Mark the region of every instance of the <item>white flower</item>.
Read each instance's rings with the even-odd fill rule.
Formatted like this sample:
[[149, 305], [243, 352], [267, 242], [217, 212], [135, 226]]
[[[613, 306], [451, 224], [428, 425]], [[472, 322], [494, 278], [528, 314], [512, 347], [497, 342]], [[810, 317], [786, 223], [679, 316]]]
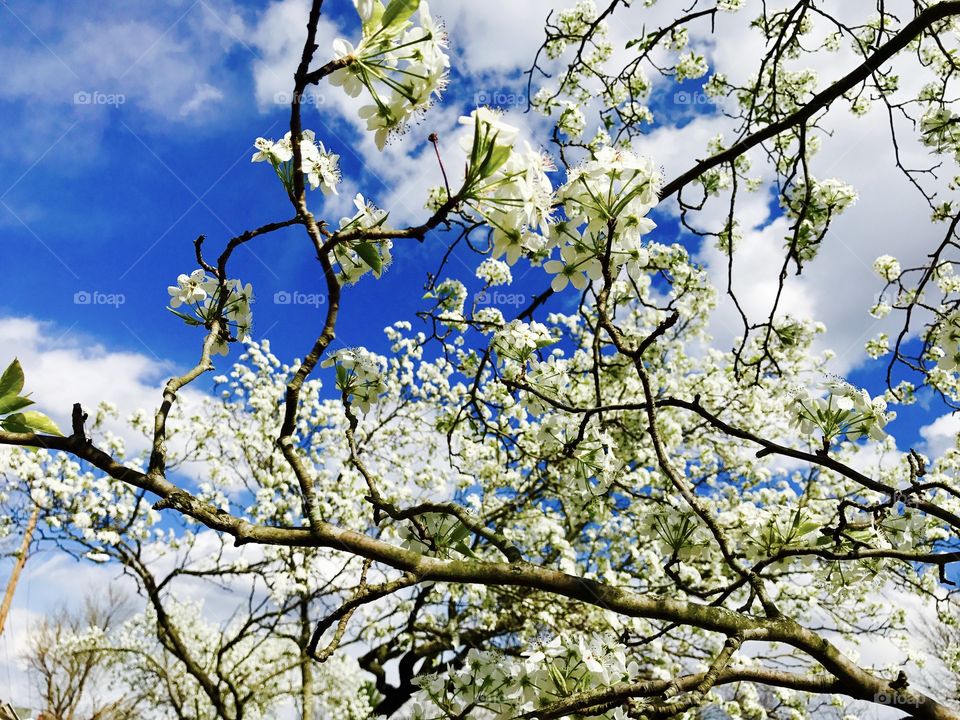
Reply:
[[578, 105], [570, 101], [564, 101], [565, 106], [557, 122], [557, 127], [570, 138], [578, 138], [583, 134], [586, 124], [586, 120], [582, 111]]
[[901, 275], [901, 267], [897, 259], [889, 255], [882, 255], [875, 260], [873, 264], [873, 269], [880, 277], [888, 282], [896, 280]]
[[251, 161], [254, 162], [269, 161], [274, 164], [283, 163], [289, 161], [293, 156], [293, 152], [289, 136], [280, 141], [276, 142], [261, 137], [256, 140], [254, 144], [258, 151], [252, 156]]
[[171, 307], [176, 308], [184, 304], [188, 305], [203, 301], [207, 296], [207, 292], [203, 286], [206, 279], [206, 274], [201, 268], [188, 275], [182, 274], [177, 277], [177, 286], [168, 286], [168, 292], [171, 297], [170, 303]]
[[173, 311], [190, 325], [207, 325], [215, 319], [214, 315], [221, 306], [221, 297], [226, 294], [222, 309], [222, 318], [226, 324], [225, 333], [215, 339], [212, 348], [213, 354], [227, 355], [229, 341], [248, 339], [252, 326], [252, 314], [253, 290], [251, 284], [243, 285], [239, 280], [233, 279], [225, 281], [222, 287], [219, 280], [209, 276], [201, 268], [188, 275], [179, 275], [177, 286], [171, 286], [167, 289], [171, 296], [171, 310], [182, 305], [192, 306], [192, 315]]
[[522, 362], [532, 356], [535, 351], [556, 342], [547, 327], [536, 321], [528, 323], [520, 320], [512, 320], [507, 326], [494, 335], [493, 346], [502, 356]]
[[488, 258], [481, 263], [478, 267], [475, 274], [477, 278], [483, 280], [488, 286], [493, 287], [512, 284], [512, 275], [508, 264], [492, 258]]
[[340, 181], [340, 173], [338, 165], [339, 155], [327, 152], [322, 144], [303, 143], [309, 150], [302, 153], [302, 172], [306, 174], [308, 183], [313, 190], [320, 187], [325, 195], [338, 194], [336, 186]]
[[382, 359], [363, 348], [341, 349], [332, 354], [321, 363], [321, 367], [337, 366], [337, 387], [366, 413], [370, 408], [386, 390], [383, 378], [384, 363]]
[[550, 260], [544, 264], [545, 271], [555, 275], [550, 285], [555, 292], [564, 291], [569, 281], [577, 290], [583, 290], [587, 284], [587, 275], [593, 280], [599, 280], [602, 275], [602, 267], [597, 257], [593, 255], [579, 252], [577, 248], [571, 245], [565, 245], [561, 251], [561, 260]]
[[450, 61], [445, 52], [446, 36], [442, 28], [431, 16], [427, 2], [419, 2], [419, 25], [415, 24], [406, 12], [397, 13], [390, 25], [381, 25], [382, 12], [376, 12], [378, 4], [369, 0], [356, 0], [355, 6], [362, 23], [362, 38], [357, 46], [339, 37], [333, 43], [335, 58], [346, 63], [329, 76], [332, 85], [342, 87], [349, 96], [356, 97], [367, 91], [372, 102], [361, 108], [360, 115], [367, 123], [368, 129], [374, 132], [377, 147], [382, 151], [390, 134], [402, 131], [408, 119], [429, 106], [435, 96], [439, 96], [445, 86]]
[[[472, 111], [470, 115], [459, 117], [459, 124], [467, 126], [472, 130], [479, 125], [482, 128], [488, 128], [491, 136], [496, 138], [497, 145], [510, 146], [519, 134], [519, 129], [502, 121], [503, 112], [483, 106]], [[472, 133], [461, 140], [461, 147], [468, 153], [474, 141]]]
[[[315, 133], [309, 129], [302, 129], [300, 142], [301, 172], [305, 175], [307, 183], [312, 189], [321, 188], [324, 194], [337, 194], [336, 186], [340, 181], [340, 174], [338, 164], [339, 156], [329, 152], [316, 139]], [[255, 145], [259, 151], [252, 156], [252, 162], [269, 161], [287, 190], [291, 193], [293, 185], [293, 175], [292, 160], [294, 156], [291, 132], [287, 132], [281, 140], [276, 142], [263, 138], [257, 138]]]

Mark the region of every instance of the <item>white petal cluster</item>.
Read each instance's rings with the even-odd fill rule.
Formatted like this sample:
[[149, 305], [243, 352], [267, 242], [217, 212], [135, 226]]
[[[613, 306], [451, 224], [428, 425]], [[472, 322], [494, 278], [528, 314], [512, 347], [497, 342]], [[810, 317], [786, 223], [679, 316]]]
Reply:
[[821, 434], [825, 445], [842, 436], [854, 441], [865, 436], [878, 441], [887, 438], [883, 428], [896, 414], [887, 411], [887, 401], [881, 396], [872, 399], [868, 392], [838, 380], [825, 383], [826, 397], [815, 397], [804, 391], [798, 392], [793, 402], [793, 425], [804, 435]]
[[[553, 162], [545, 153], [534, 150], [525, 140], [522, 149], [515, 148], [519, 129], [503, 122], [501, 113], [482, 106], [466, 116], [459, 120], [468, 130], [459, 143], [468, 156], [464, 186], [466, 190], [465, 204], [479, 213], [491, 228], [494, 259], [504, 256], [510, 265], [514, 264], [524, 252], [533, 249], [529, 242], [535, 229], [545, 230], [551, 220], [553, 200], [553, 187], [547, 173], [556, 170]], [[541, 242], [534, 239], [534, 247]]]
[[940, 353], [937, 363], [937, 367], [944, 372], [951, 373], [957, 372], [960, 367], [960, 312], [953, 312], [942, 321], [941, 327], [936, 336], [936, 350]]
[[[575, 636], [557, 636], [548, 641], [542, 639], [518, 658], [495, 652], [469, 650], [462, 668], [445, 676], [429, 675], [419, 681], [420, 690], [415, 697], [413, 716], [419, 720], [436, 717], [438, 710], [442, 717], [460, 717], [469, 711], [469, 716], [500, 720], [515, 717], [541, 709], [566, 698], [572, 694], [631, 679], [637, 675], [639, 669], [636, 664], [627, 660], [625, 647], [613, 636], [598, 635], [588, 636], [578, 632]], [[609, 719], [627, 717], [621, 708], [595, 716]]]
[[[301, 171], [312, 189], [320, 188], [324, 195], [337, 194], [337, 186], [340, 182], [339, 156], [327, 151], [322, 142], [318, 141], [313, 130], [305, 129], [301, 133], [300, 149], [301, 163]], [[254, 144], [258, 151], [251, 158], [252, 162], [269, 162], [272, 166], [288, 191], [292, 191], [293, 183], [293, 174], [292, 161], [294, 156], [291, 137], [291, 133], [287, 132], [281, 140], [277, 141], [259, 137]]]
[[321, 367], [336, 366], [337, 388], [365, 413], [369, 412], [370, 408], [386, 390], [383, 378], [384, 366], [383, 359], [363, 348], [339, 349], [322, 362]]
[[857, 194], [852, 186], [837, 179], [828, 179], [820, 181], [810, 177], [809, 182], [801, 180], [789, 189], [782, 200], [787, 217], [797, 222], [784, 241], [798, 259], [805, 261], [813, 259], [819, 250], [820, 243], [827, 231], [830, 223], [838, 215], [856, 202]]
[[[375, 277], [379, 278], [385, 268], [390, 265], [392, 258], [392, 239], [373, 241], [357, 241], [349, 243], [339, 243], [334, 247], [333, 254], [339, 281], [343, 284], [354, 284], [365, 274], [372, 271]], [[363, 229], [386, 229], [387, 212], [379, 208], [358, 193], [353, 200], [356, 212], [353, 216], [340, 218], [340, 230], [356, 231]]]
[[479, 265], [475, 273], [477, 278], [483, 280], [487, 286], [494, 287], [508, 285], [512, 283], [512, 277], [510, 266], [505, 262], [491, 258], [488, 258]]
[[[382, 150], [391, 134], [402, 130], [410, 117], [426, 109], [445, 87], [449, 66], [449, 59], [445, 52], [447, 42], [443, 28], [431, 17], [427, 1], [394, 0], [385, 8], [380, 0], [355, 0], [355, 6], [362, 22], [362, 38], [356, 46], [344, 39], [335, 40], [333, 46], [337, 58], [347, 64], [330, 75], [330, 83], [343, 88], [350, 97], [357, 97], [366, 89], [372, 102], [359, 110], [360, 116], [374, 133], [377, 147]], [[419, 6], [419, 24], [415, 24], [411, 18]]]
[[520, 363], [524, 363], [533, 356], [535, 352], [556, 342], [556, 340], [545, 325], [535, 321], [527, 322], [515, 319], [511, 321], [494, 335], [493, 346], [501, 357], [510, 359]]
[[603, 147], [590, 160], [570, 170], [566, 184], [558, 190], [558, 198], [563, 205], [565, 219], [556, 223], [548, 235], [549, 247], [560, 247], [560, 259], [545, 262], [544, 269], [555, 276], [551, 284], [555, 291], [562, 291], [569, 283], [582, 290], [589, 280], [600, 280], [602, 271], [601, 258], [609, 256], [614, 280], [623, 266], [632, 277], [638, 275], [648, 262], [648, 254], [642, 243], [642, 238], [657, 226], [647, 215], [658, 201], [660, 174], [651, 161], [625, 150]]
[[223, 284], [199, 268], [189, 275], [183, 274], [178, 276], [176, 285], [168, 287], [171, 311], [190, 325], [207, 325], [215, 319], [222, 302], [221, 318], [226, 322], [226, 334], [216, 338], [212, 353], [226, 355], [229, 341], [245, 340], [250, 334], [252, 327], [252, 314], [251, 305], [254, 300], [252, 285], [234, 279], [226, 280]]
[[888, 282], [893, 282], [902, 274], [901, 266], [897, 259], [890, 255], [883, 255], [876, 258], [873, 264], [874, 271], [884, 280]]

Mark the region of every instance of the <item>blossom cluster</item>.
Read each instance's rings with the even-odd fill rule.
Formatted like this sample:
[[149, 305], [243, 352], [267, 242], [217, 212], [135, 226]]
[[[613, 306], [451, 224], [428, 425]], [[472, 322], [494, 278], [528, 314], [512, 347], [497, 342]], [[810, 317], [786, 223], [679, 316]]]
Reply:
[[817, 180], [810, 177], [809, 182], [801, 181], [794, 185], [784, 196], [783, 203], [787, 217], [794, 221], [786, 241], [793, 255], [801, 261], [807, 261], [814, 258], [831, 221], [856, 201], [857, 197], [856, 191], [849, 185], [837, 179]]
[[[581, 692], [634, 678], [639, 670], [638, 665], [627, 658], [625, 646], [615, 637], [603, 635], [585, 636], [579, 632], [576, 637], [557, 636], [549, 640], [541, 640], [517, 658], [490, 651], [469, 650], [462, 668], [446, 675], [428, 675], [418, 681], [420, 691], [416, 694], [412, 716], [418, 720], [441, 717], [463, 717], [469, 712], [469, 717], [511, 718], [534, 712]], [[615, 709], [597, 716], [603, 718], [626, 718], [623, 709]]]
[[507, 285], [512, 284], [512, 276], [510, 268], [508, 264], [502, 261], [492, 258], [488, 258], [480, 264], [476, 270], [476, 277], [484, 281], [487, 286], [492, 287]]
[[897, 259], [890, 255], [883, 255], [876, 258], [873, 264], [874, 271], [883, 279], [888, 282], [893, 282], [900, 276], [902, 271], [901, 266]]
[[[337, 186], [340, 181], [339, 156], [327, 151], [322, 142], [317, 141], [314, 132], [305, 128], [301, 133], [300, 145], [301, 171], [312, 189], [320, 188], [325, 195], [337, 194]], [[277, 141], [259, 137], [254, 144], [258, 151], [251, 158], [252, 162], [270, 162], [289, 193], [293, 191], [293, 170], [292, 163], [294, 155], [291, 133], [287, 132], [281, 140]]]
[[657, 226], [647, 215], [658, 201], [660, 174], [651, 161], [626, 150], [603, 147], [589, 160], [569, 170], [567, 182], [558, 190], [557, 196], [563, 207], [565, 219], [554, 224], [549, 231], [549, 246], [560, 246], [560, 259], [547, 262], [544, 269], [555, 276], [551, 284], [555, 291], [562, 291], [569, 283], [580, 289], [585, 288], [587, 281], [601, 279], [604, 262], [609, 262], [611, 276], [615, 279], [623, 267], [634, 278], [647, 265], [648, 255], [641, 238]]
[[[212, 353], [226, 355], [229, 341], [243, 340], [249, 337], [252, 326], [251, 304], [254, 300], [252, 286], [235, 279], [221, 281], [209, 275], [201, 268], [188, 275], [182, 274], [178, 276], [176, 285], [167, 287], [170, 298], [170, 310], [188, 324], [196, 326], [207, 326], [218, 318], [226, 322], [225, 332], [215, 339]], [[193, 314], [177, 310], [181, 306]]]
[[538, 435], [538, 439], [546, 450], [567, 452], [568, 447], [574, 467], [574, 478], [577, 482], [577, 487], [588, 496], [606, 492], [612, 483], [620, 474], [626, 463], [619, 457], [620, 453], [615, 440], [609, 433], [590, 425], [580, 438], [578, 429], [572, 422], [560, 415], [552, 415], [541, 425]]
[[946, 372], [956, 372], [960, 366], [960, 312], [955, 311], [944, 319], [936, 336], [937, 344], [936, 353], [938, 354], [937, 367]]
[[322, 362], [321, 367], [336, 366], [336, 382], [338, 389], [365, 413], [369, 411], [371, 407], [386, 390], [383, 378], [383, 360], [363, 348], [339, 349]]
[[886, 400], [882, 397], [871, 398], [866, 390], [858, 389], [845, 382], [837, 380], [825, 383], [826, 397], [815, 397], [804, 391], [798, 392], [793, 402], [793, 425], [806, 435], [811, 435], [817, 432], [821, 434], [825, 445], [842, 436], [852, 440], [867, 436], [878, 441], [887, 438], [883, 428], [895, 415], [887, 410]]
[[497, 111], [483, 107], [475, 109], [469, 116], [460, 117], [460, 123], [469, 130], [461, 140], [461, 146], [467, 154], [467, 168], [464, 183], [465, 202], [484, 217], [492, 232], [493, 258], [506, 255], [507, 263], [514, 264], [523, 253], [540, 247], [542, 239], [531, 230], [546, 230], [552, 216], [553, 186], [547, 174], [556, 168], [549, 156], [534, 149], [525, 141], [522, 150], [515, 149], [515, 144], [519, 133], [518, 129], [504, 122]]
[[[344, 39], [335, 39], [333, 46], [336, 57], [344, 65], [329, 76], [331, 84], [341, 87], [352, 97], [359, 97], [365, 88], [373, 102], [358, 111], [374, 134], [377, 147], [382, 150], [390, 134], [401, 131], [411, 116], [426, 109], [434, 96], [439, 96], [446, 84], [449, 60], [445, 52], [447, 38], [442, 28], [430, 15], [428, 3], [424, 0], [394, 0], [386, 7], [378, 0], [353, 0], [362, 24], [362, 37], [356, 46]], [[419, 25], [415, 25], [411, 18], [419, 7]]]
[[506, 358], [522, 364], [532, 357], [536, 351], [553, 344], [556, 340], [545, 325], [535, 321], [527, 323], [521, 320], [513, 320], [495, 334], [492, 344], [502, 358]]
[[[333, 253], [339, 281], [343, 284], [354, 284], [365, 274], [372, 271], [375, 277], [379, 277], [392, 260], [392, 241], [387, 239], [373, 241], [367, 240], [359, 240], [347, 243], [342, 241], [334, 246]], [[364, 198], [359, 192], [354, 199], [355, 215], [340, 219], [340, 231], [350, 231], [384, 229], [388, 213]]]
[[920, 130], [923, 143], [927, 146], [933, 148], [939, 152], [952, 152], [955, 158], [960, 158], [960, 117], [948, 108], [932, 106], [921, 119]]

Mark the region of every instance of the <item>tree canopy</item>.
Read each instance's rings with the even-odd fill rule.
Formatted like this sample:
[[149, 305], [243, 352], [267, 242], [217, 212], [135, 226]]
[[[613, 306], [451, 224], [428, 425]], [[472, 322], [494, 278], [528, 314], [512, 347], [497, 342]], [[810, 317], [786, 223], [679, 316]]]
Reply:
[[[897, 439], [899, 413], [948, 414], [960, 405], [959, 106], [955, 100], [960, 2], [788, 3], [696, 0], [686, 7], [647, 0], [581, 1], [546, 18], [545, 38], [526, 75], [531, 125], [484, 105], [464, 111], [454, 138], [431, 133], [431, 115], [458, 83], [456, 43], [423, 0], [354, 0], [353, 33], [327, 47], [317, 43], [323, 0], [312, 0], [292, 89], [288, 130], [255, 140], [250, 173], [274, 173], [290, 213], [228, 239], [195, 238], [195, 264], [169, 286], [170, 332], [197, 344], [197, 363], [159, 388], [156, 407], [128, 418], [129, 431], [148, 440], [141, 454], [104, 426], [114, 409], [73, 406], [69, 429], [30, 407], [31, 368], [13, 360], [0, 379], [0, 436], [6, 528], [12, 532], [38, 511], [39, 538], [86, 562], [113, 564], [134, 579], [147, 608], [124, 620], [107, 608], [46, 626], [44, 638], [71, 637], [31, 660], [51, 676], [97, 666], [140, 714], [194, 719], [272, 717], [286, 701], [303, 717], [499, 718], [855, 717], [882, 705], [914, 718], [958, 718], [956, 622], [960, 619], [953, 595], [960, 530], [960, 448], [936, 457]], [[895, 167], [878, 167], [924, 199], [937, 240], [909, 267], [890, 254], [889, 238], [875, 238], [876, 299], [862, 314], [887, 319], [889, 330], [865, 341], [874, 377], [869, 388], [835, 373], [825, 325], [790, 306], [790, 282], [823, 271], [821, 249], [844, 238], [834, 227], [866, 189], [829, 176], [832, 158], [818, 150], [857, 117], [885, 113]], [[415, 224], [396, 223], [364, 187], [349, 218], [329, 217], [323, 198], [344, 190], [342, 139], [323, 133], [323, 110], [307, 100], [316, 87], [352, 98], [380, 150], [401, 136], [434, 152], [436, 181]], [[306, 247], [325, 286], [322, 323], [303, 329], [303, 356], [284, 358], [252, 333], [254, 291], [237, 250], [291, 229]], [[389, 352], [368, 350], [381, 329], [342, 335], [338, 323], [358, 284], [378, 283], [396, 258], [420, 244], [434, 249], [435, 265], [403, 282], [422, 309], [384, 329]], [[650, 139], [690, 97], [728, 129], [708, 142], [659, 149]], [[710, 54], [728, 40], [713, 29], [730, 16], [745, 17], [758, 54], [739, 78], [715, 71]], [[776, 256], [758, 265], [742, 251], [758, 195], [784, 222]], [[213, 620], [177, 588], [200, 579], [238, 600], [232, 616]], [[881, 641], [901, 647], [909, 664], [891, 667], [872, 656]], [[759, 271], [776, 289], [761, 310], [748, 296]], [[685, 170], [671, 177], [659, 165], [657, 151], [685, 157]], [[714, 340], [719, 305], [736, 324], [728, 340]], [[926, 650], [939, 655], [938, 675], [925, 674], [917, 663]], [[808, 66], [826, 55], [835, 69], [826, 80]], [[187, 403], [184, 389], [210, 381], [211, 391]], [[907, 148], [923, 147], [928, 167], [906, 161]]]

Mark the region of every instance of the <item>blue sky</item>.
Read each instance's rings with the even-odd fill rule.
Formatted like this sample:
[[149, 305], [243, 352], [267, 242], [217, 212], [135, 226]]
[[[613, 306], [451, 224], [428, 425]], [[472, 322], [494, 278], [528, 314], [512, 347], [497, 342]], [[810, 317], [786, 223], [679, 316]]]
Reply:
[[[49, 148], [37, 153], [38, 144], [3, 160], [2, 225], [8, 252], [8, 288], [0, 313], [54, 319], [110, 346], [186, 364], [196, 357], [198, 336], [166, 311], [167, 290], [178, 274], [195, 268], [192, 241], [199, 234], [207, 234], [209, 253], [215, 253], [227, 239], [249, 228], [293, 215], [288, 202], [268, 167], [250, 164], [251, 142], [257, 135], [281, 136], [288, 120], [288, 109], [279, 103], [260, 111], [250, 88], [235, 93], [201, 111], [210, 121], [162, 121], [131, 98], [119, 105], [73, 105], [69, 96], [58, 110], [70, 120], [60, 135], [48, 134]], [[232, 272], [255, 285], [258, 301], [256, 307], [257, 337], [268, 334], [282, 353], [295, 355], [310, 344], [308, 328], [323, 319], [315, 308], [274, 305], [276, 291], [322, 292], [322, 281], [305, 235], [297, 228], [263, 238], [238, 252]], [[357, 290], [363, 299], [344, 308], [343, 336], [356, 326], [383, 325], [409, 314], [414, 305], [393, 286], [396, 276], [414, 272], [419, 258], [403, 253], [394, 271], [381, 283], [366, 283]], [[3, 43], [29, 47], [42, 44], [25, 25], [11, 21], [12, 7], [4, 9]], [[223, 70], [229, 79], [248, 73], [255, 53], [239, 44], [226, 55]], [[16, 101], [0, 103], [0, 121], [6, 126], [27, 123], [30, 117]], [[76, 92], [123, 94], [124, 82], [102, 89], [81, 77], [75, 79]], [[355, 177], [362, 169], [356, 157], [343, 153], [344, 174]], [[20, 7], [23, 22], [31, 26], [42, 7]], [[96, 152], [75, 152], [76, 143], [97, 142]], [[333, 132], [349, 138], [350, 130], [335, 120]], [[319, 192], [312, 197], [315, 211], [323, 211]], [[363, 306], [365, 317], [357, 318], [357, 306]], [[150, 51], [140, 63], [150, 65]]]

